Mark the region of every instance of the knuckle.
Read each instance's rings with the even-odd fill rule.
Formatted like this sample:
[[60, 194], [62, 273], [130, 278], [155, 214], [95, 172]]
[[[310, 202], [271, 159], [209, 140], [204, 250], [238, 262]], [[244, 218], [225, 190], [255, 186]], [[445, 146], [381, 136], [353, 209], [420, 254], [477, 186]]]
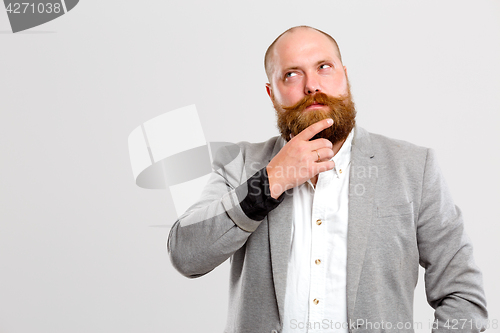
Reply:
[[333, 146], [330, 140], [323, 138], [321, 138], [321, 142], [327, 147], [331, 148]]

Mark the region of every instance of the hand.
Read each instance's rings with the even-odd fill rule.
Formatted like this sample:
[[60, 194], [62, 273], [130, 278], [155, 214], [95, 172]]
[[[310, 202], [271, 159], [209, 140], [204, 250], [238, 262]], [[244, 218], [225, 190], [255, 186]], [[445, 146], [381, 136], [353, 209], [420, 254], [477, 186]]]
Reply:
[[272, 197], [277, 199], [285, 190], [298, 186], [322, 172], [333, 169], [335, 165], [333, 161], [329, 161], [334, 155], [332, 148], [332, 144], [329, 140], [321, 138], [310, 141], [316, 134], [332, 125], [334, 120], [328, 118], [315, 123], [308, 127], [290, 140], [270, 162], [266, 168], [269, 180], [269, 184]]

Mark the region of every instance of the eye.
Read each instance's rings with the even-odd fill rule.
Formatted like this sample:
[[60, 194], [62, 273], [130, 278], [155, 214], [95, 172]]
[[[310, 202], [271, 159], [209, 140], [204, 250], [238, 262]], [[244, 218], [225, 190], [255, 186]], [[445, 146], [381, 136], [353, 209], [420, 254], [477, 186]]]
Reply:
[[288, 72], [285, 74], [285, 78], [291, 78], [297, 75], [297, 73], [295, 72]]
[[321, 69], [325, 69], [333, 67], [332, 66], [327, 64], [323, 64], [322, 65], [321, 64], [319, 68]]

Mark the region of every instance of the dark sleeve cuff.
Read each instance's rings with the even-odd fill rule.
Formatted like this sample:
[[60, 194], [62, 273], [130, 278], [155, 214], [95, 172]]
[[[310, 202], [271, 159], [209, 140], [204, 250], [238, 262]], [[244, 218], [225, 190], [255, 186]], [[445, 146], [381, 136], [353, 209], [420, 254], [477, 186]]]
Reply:
[[245, 196], [243, 193], [237, 193], [241, 208], [248, 218], [257, 221], [263, 220], [267, 214], [275, 208], [283, 201], [285, 197], [283, 193], [277, 200], [271, 197], [269, 185], [269, 181], [266, 167], [264, 167], [247, 180], [247, 192]]

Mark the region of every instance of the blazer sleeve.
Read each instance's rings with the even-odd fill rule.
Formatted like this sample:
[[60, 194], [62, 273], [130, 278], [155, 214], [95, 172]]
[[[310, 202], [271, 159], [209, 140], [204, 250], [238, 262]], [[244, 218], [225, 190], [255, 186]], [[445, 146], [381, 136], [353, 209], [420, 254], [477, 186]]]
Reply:
[[[245, 168], [245, 163], [242, 152], [237, 145], [229, 148], [225, 147], [220, 149], [213, 163], [213, 171], [206, 185], [198, 202], [189, 208], [175, 223], [170, 232], [167, 243], [167, 248], [172, 264], [181, 274], [192, 278], [201, 276], [209, 272], [222, 263], [244, 245], [250, 235], [256, 230], [268, 213], [273, 209], [283, 200], [285, 196], [275, 199], [270, 196], [267, 174], [265, 167], [256, 171], [250, 167]], [[247, 173], [256, 172], [247, 178]]]
[[435, 309], [435, 328], [432, 332], [477, 332], [485, 330], [487, 318], [486, 302], [482, 282], [482, 274], [474, 262], [472, 245], [465, 233], [463, 219], [460, 209], [454, 205], [447, 187], [438, 167], [433, 150], [428, 150], [423, 178], [423, 184], [417, 224], [417, 235], [420, 263], [425, 269], [425, 286], [428, 303]]

